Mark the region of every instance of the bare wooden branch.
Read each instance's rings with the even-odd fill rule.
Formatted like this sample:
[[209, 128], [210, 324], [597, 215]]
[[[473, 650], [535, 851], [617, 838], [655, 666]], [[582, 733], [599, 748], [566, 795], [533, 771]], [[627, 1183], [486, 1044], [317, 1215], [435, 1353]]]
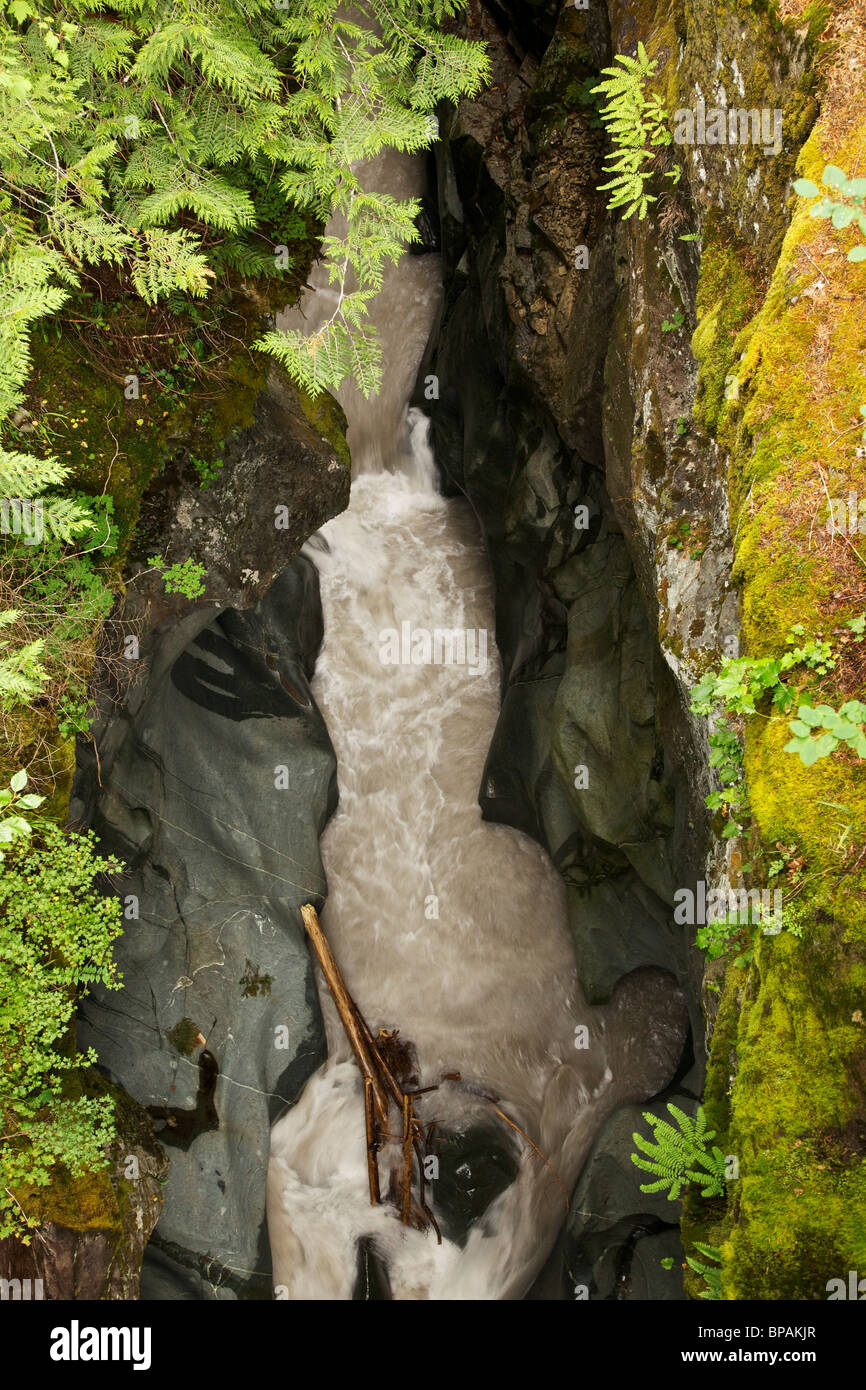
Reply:
[[[382, 1202], [378, 1158], [378, 1152], [390, 1136], [388, 1120], [392, 1100], [402, 1117], [402, 1174], [393, 1166], [390, 1175], [388, 1199], [400, 1208], [402, 1224], [412, 1224], [423, 1230], [432, 1225], [440, 1245], [442, 1238], [438, 1225], [426, 1201], [424, 1169], [425, 1147], [423, 1126], [414, 1113], [414, 1097], [436, 1089], [435, 1085], [405, 1092], [346, 987], [315, 910], [310, 903], [300, 907], [304, 924], [364, 1080], [365, 1121], [369, 1187], [371, 1206]], [[402, 1061], [402, 1053], [394, 1047], [398, 1032], [381, 1029], [379, 1036], [382, 1046], [388, 1049], [390, 1060]], [[414, 1159], [418, 1159], [419, 1199], [415, 1200], [412, 1193]], [[412, 1047], [401, 1043], [403, 1053], [411, 1058]], [[460, 1080], [456, 1072], [446, 1079]]]
[[403, 1131], [402, 1138], [403, 1160], [403, 1179], [401, 1213], [402, 1224], [409, 1224], [412, 1210], [412, 1195], [411, 1191], [414, 1150], [413, 1146], [414, 1128], [413, 1102], [409, 1095], [403, 1095]]
[[364, 1081], [365, 1091], [365, 1114], [367, 1149], [368, 1170], [371, 1205], [375, 1206], [380, 1204], [380, 1194], [377, 1152], [379, 1147], [376, 1129], [374, 1111], [374, 1094], [373, 1083], [369, 1077], [365, 1077]]
[[372, 1084], [377, 1123], [383, 1132], [387, 1132], [388, 1122], [388, 1101], [379, 1073], [380, 1064], [374, 1050], [370, 1049], [364, 1032], [358, 1022], [359, 1014], [354, 1002], [349, 994], [321, 926], [315, 908], [308, 903], [301, 907], [302, 919], [322, 969], [323, 973], [362, 1073]]

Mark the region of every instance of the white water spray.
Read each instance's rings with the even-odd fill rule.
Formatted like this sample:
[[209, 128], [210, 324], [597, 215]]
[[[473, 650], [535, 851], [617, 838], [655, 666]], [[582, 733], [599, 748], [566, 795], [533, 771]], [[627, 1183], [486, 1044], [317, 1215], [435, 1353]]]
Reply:
[[[490, 1126], [519, 1155], [519, 1175], [471, 1230], [464, 1245], [401, 1225], [394, 1206], [369, 1206], [362, 1081], [327, 991], [321, 988], [330, 1059], [309, 1081], [297, 1104], [273, 1127], [268, 1186], [268, 1218], [276, 1284], [291, 1299], [350, 1299], [359, 1238], [373, 1236], [397, 1299], [505, 1299], [521, 1297], [542, 1265], [566, 1214], [563, 1188], [570, 1191], [603, 1120], [620, 1104], [652, 1095], [671, 1077], [683, 1040], [683, 1017], [669, 980], [651, 971], [625, 980], [609, 1006], [591, 1007], [583, 1002], [567, 931], [564, 886], [541, 848], [516, 830], [482, 822], [477, 793], [500, 702], [491, 583], [477, 523], [468, 504], [439, 496], [424, 416], [406, 407], [440, 294], [438, 257], [403, 257], [374, 306], [385, 353], [383, 391], [369, 403], [351, 386], [338, 393], [349, 420], [354, 473], [350, 508], [326, 526], [310, 550], [320, 572], [326, 635], [313, 686], [338, 756], [340, 803], [322, 841], [330, 894], [321, 920], [348, 987], [372, 1030], [395, 1028], [417, 1048], [421, 1086], [436, 1085], [445, 1072], [461, 1074], [418, 1102], [419, 1117], [457, 1135], [471, 1126]], [[486, 633], [487, 663], [425, 661], [424, 641], [411, 645], [409, 661], [382, 661], [382, 632], [400, 632]], [[418, 192], [417, 162], [388, 154], [371, 167], [376, 186], [402, 197]], [[303, 308], [310, 331], [326, 312], [320, 287]], [[496, 1114], [499, 1109], [530, 1137], [550, 1166]], [[436, 1181], [427, 1189], [436, 1212]]]

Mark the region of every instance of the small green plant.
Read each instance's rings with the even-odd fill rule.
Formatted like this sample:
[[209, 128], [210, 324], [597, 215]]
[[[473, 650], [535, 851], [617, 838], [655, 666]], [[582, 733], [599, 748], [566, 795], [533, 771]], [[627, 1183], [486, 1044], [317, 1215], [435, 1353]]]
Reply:
[[789, 728], [794, 736], [783, 751], [797, 753], [804, 764], [810, 766], [846, 744], [861, 758], [866, 758], [866, 704], [858, 700], [849, 700], [838, 711], [825, 704], [814, 706], [803, 704], [798, 707], [795, 718], [789, 721]]
[[218, 478], [223, 466], [224, 460], [221, 456], [211, 460], [202, 459], [191, 453], [189, 459], [195, 469], [199, 479], [200, 488], [206, 489]]
[[57, 712], [57, 719], [58, 731], [63, 739], [67, 739], [76, 735], [87, 733], [89, 728], [89, 709], [86, 701], [65, 696], [59, 702]]
[[[762, 916], [760, 904], [750, 904], [744, 920], [742, 914], [735, 912], [699, 927], [696, 933], [696, 946], [705, 951], [709, 960], [724, 958], [730, 961], [734, 967], [743, 968], [751, 964], [754, 958], [754, 951], [760, 934], [771, 936], [778, 934], [782, 927], [773, 919], [767, 926]], [[801, 935], [800, 930], [793, 930], [794, 935]]]
[[667, 540], [668, 547], [672, 549], [683, 550], [686, 543], [692, 538], [691, 524], [688, 518], [681, 517], [674, 528], [669, 534]]
[[[719, 705], [729, 714], [755, 714], [757, 702], [770, 693], [774, 708], [785, 711], [793, 705], [797, 695], [783, 679], [788, 672], [801, 665], [823, 676], [834, 668], [836, 660], [830, 643], [822, 639], [814, 639], [804, 642], [805, 630], [802, 625], [794, 625], [786, 639], [787, 651], [780, 657], [750, 658], [725, 658], [718, 672], [706, 675], [692, 691], [692, 712], [708, 716]], [[857, 636], [863, 636], [859, 619], [854, 619], [846, 625]]]
[[[708, 809], [725, 811], [727, 818], [721, 836], [731, 839], [741, 833], [749, 816], [748, 799], [743, 776], [743, 753], [740, 738], [732, 722], [738, 717], [754, 715], [759, 702], [769, 696], [772, 708], [784, 712], [791, 710], [797, 695], [783, 677], [800, 665], [822, 677], [833, 669], [837, 660], [830, 643], [822, 639], [805, 640], [805, 628], [795, 624], [786, 638], [787, 651], [780, 657], [752, 658], [726, 658], [717, 672], [708, 673], [692, 690], [691, 711], [697, 715], [718, 717], [718, 725], [709, 736], [710, 766], [715, 769], [722, 783], [721, 790], [712, 792], [705, 800]], [[862, 640], [866, 620], [856, 618], [846, 624], [854, 636]], [[802, 751], [796, 739], [786, 746], [787, 751]]]
[[676, 1125], [645, 1111], [643, 1117], [652, 1130], [652, 1138], [648, 1139], [635, 1131], [633, 1139], [641, 1153], [632, 1153], [631, 1158], [636, 1167], [655, 1175], [655, 1181], [640, 1186], [641, 1193], [654, 1193], [668, 1189], [668, 1201], [676, 1200], [685, 1185], [693, 1183], [700, 1187], [702, 1197], [723, 1196], [725, 1189], [725, 1158], [718, 1146], [708, 1147], [716, 1132], [707, 1129], [704, 1108], [700, 1106], [694, 1119], [671, 1102], [666, 1107]]
[[587, 128], [593, 130], [603, 130], [603, 123], [600, 117], [598, 96], [596, 95], [595, 78], [592, 76], [579, 81], [573, 81], [567, 86], [563, 95], [564, 106], [555, 108], [563, 114], [561, 129], [564, 129], [569, 111], [574, 109], [574, 105], [579, 105], [584, 109]]
[[[7, 712], [16, 706], [27, 703], [40, 693], [48, 679], [48, 675], [40, 659], [43, 655], [44, 641], [40, 639], [26, 644], [7, 655], [1, 655], [10, 647], [8, 642], [0, 637], [0, 707]], [[20, 615], [17, 609], [8, 609], [0, 613], [0, 631], [16, 623]]]
[[743, 749], [736, 731], [721, 724], [708, 738], [710, 751], [709, 764], [716, 772], [722, 784], [721, 789], [710, 793], [705, 799], [705, 803], [710, 810], [723, 811], [727, 818], [721, 833], [723, 838], [734, 838], [741, 833], [749, 814], [749, 804], [744, 779]]
[[699, 1297], [708, 1300], [719, 1300], [723, 1299], [722, 1284], [722, 1271], [720, 1267], [722, 1258], [721, 1248], [695, 1241], [694, 1248], [706, 1259], [714, 1261], [711, 1266], [697, 1260], [694, 1256], [687, 1256], [687, 1263], [692, 1270], [703, 1276], [706, 1282], [707, 1288], [699, 1293]]
[[189, 558], [183, 561], [167, 566], [159, 556], [149, 558], [148, 565], [160, 572], [167, 593], [179, 593], [190, 599], [200, 597], [205, 591], [205, 570], [203, 565]]
[[[810, 210], [810, 216], [817, 219], [830, 219], [834, 228], [840, 231], [854, 224], [866, 239], [866, 177], [849, 179], [842, 169], [829, 163], [825, 168], [822, 177], [823, 189], [809, 179], [801, 178], [794, 182], [794, 191], [803, 198], [821, 198]], [[858, 242], [848, 253], [848, 260], [852, 262], [866, 261], [866, 243]]]
[[[637, 213], [639, 221], [645, 219], [650, 205], [658, 198], [648, 192], [648, 185], [653, 176], [660, 149], [671, 145], [673, 138], [668, 126], [667, 113], [659, 95], [647, 91], [647, 83], [656, 76], [657, 61], [649, 59], [643, 43], [639, 42], [636, 58], [617, 53], [614, 62], [620, 65], [602, 69], [605, 80], [592, 88], [592, 94], [602, 96], [607, 102], [600, 114], [614, 147], [604, 166], [604, 173], [612, 176], [608, 182], [599, 186], [599, 191], [609, 191], [608, 209], [622, 208], [627, 219]], [[675, 183], [681, 178], [681, 168], [675, 166], [664, 174]]]
[[21, 769], [14, 773], [7, 788], [0, 790], [0, 865], [4, 859], [4, 847], [8, 847], [21, 840], [28, 840], [32, 834], [33, 828], [32, 821], [20, 813], [24, 811], [34, 811], [45, 801], [44, 797], [30, 793], [23, 793], [28, 781], [26, 772]]
[[106, 1167], [105, 1147], [113, 1136], [113, 1103], [110, 1098], [89, 1099], [70, 1094], [75, 1071], [96, 1061], [92, 1050], [82, 1055], [68, 1041], [79, 995], [97, 981], [109, 989], [120, 988], [120, 978], [112, 956], [113, 942], [121, 933], [121, 907], [119, 899], [107, 897], [97, 888], [97, 880], [122, 868], [118, 861], [97, 857], [93, 834], [67, 835], [54, 825], [44, 825], [35, 844], [28, 835], [15, 835], [0, 877], [0, 1239], [11, 1234], [28, 1244], [31, 1221], [26, 1212], [27, 1192], [50, 1184], [60, 1166], [74, 1175]]
[[[708, 809], [725, 811], [727, 818], [721, 836], [729, 839], [741, 834], [750, 813], [743, 772], [743, 750], [735, 721], [756, 714], [758, 704], [769, 696], [772, 708], [783, 713], [791, 711], [798, 694], [784, 678], [798, 666], [824, 676], [835, 668], [838, 658], [829, 642], [823, 639], [806, 639], [802, 623], [791, 628], [786, 640], [787, 650], [781, 657], [749, 658], [726, 658], [717, 672], [708, 673], [692, 690], [691, 711], [701, 716], [717, 718], [717, 726], [709, 736], [710, 766], [716, 770], [723, 788], [704, 798]], [[866, 755], [866, 739], [862, 725], [866, 716], [862, 703], [849, 700], [838, 712], [823, 704], [814, 709], [806, 702], [799, 705], [796, 718], [788, 722], [794, 736], [784, 749], [788, 752], [797, 752], [804, 763], [812, 763], [846, 743], [862, 757]], [[860, 616], [847, 622], [846, 626], [856, 639], [862, 641], [866, 632], [866, 617]]]
[[681, 310], [676, 310], [670, 319], [665, 319], [661, 326], [662, 332], [667, 333], [679, 330], [685, 321], [685, 317]]

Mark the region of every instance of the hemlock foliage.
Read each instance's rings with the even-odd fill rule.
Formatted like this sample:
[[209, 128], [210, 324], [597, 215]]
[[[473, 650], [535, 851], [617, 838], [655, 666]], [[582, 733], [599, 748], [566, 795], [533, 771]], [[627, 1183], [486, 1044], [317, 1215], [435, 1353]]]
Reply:
[[11, 0], [0, 19], [0, 418], [20, 404], [29, 364], [27, 331], [34, 320], [57, 310], [93, 264], [108, 265], [149, 304], [174, 291], [202, 297], [219, 270], [279, 275], [287, 268], [280, 229], [303, 209], [323, 221], [336, 212], [344, 218], [345, 234], [328, 238], [323, 249], [339, 294], [332, 318], [310, 343], [295, 334], [268, 333], [259, 344], [311, 391], [336, 386], [350, 374], [369, 392], [378, 382], [379, 353], [366, 311], [381, 282], [382, 268], [413, 239], [417, 205], [362, 191], [355, 166], [387, 146], [416, 153], [436, 139], [436, 103], [479, 91], [488, 73], [484, 47], [442, 31], [442, 24], [461, 10], [461, 0], [360, 0], [346, 17], [335, 0], [120, 0], [104, 6], [91, 0]]

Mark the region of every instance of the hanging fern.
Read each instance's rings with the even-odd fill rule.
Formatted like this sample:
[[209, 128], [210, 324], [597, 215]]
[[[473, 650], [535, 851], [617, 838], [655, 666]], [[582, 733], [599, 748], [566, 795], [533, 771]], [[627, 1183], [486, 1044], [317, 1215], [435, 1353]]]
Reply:
[[707, 1300], [719, 1300], [723, 1299], [721, 1262], [723, 1252], [717, 1247], [694, 1241], [695, 1249], [707, 1259], [713, 1260], [715, 1264], [709, 1265], [704, 1263], [691, 1256], [687, 1256], [687, 1263], [692, 1270], [703, 1276], [706, 1282], [707, 1288], [699, 1293], [699, 1298]]
[[725, 1158], [719, 1147], [708, 1148], [709, 1143], [715, 1136], [715, 1131], [708, 1130], [704, 1109], [700, 1106], [694, 1119], [676, 1106], [669, 1103], [667, 1109], [677, 1126], [646, 1111], [643, 1117], [654, 1132], [651, 1141], [635, 1132], [632, 1137], [640, 1152], [631, 1154], [632, 1163], [643, 1170], [656, 1175], [656, 1181], [641, 1185], [641, 1192], [654, 1193], [668, 1189], [668, 1200], [675, 1200], [688, 1182], [700, 1186], [702, 1196], [722, 1196], [725, 1190]]
[[[0, 636], [0, 708], [7, 712], [19, 705], [27, 703], [40, 693], [48, 679], [48, 674], [40, 662], [44, 647], [43, 640], [33, 641], [9, 653], [9, 642]], [[13, 625], [20, 615], [17, 610], [0, 611], [0, 630]]]
[[[649, 59], [643, 43], [639, 43], [637, 58], [622, 54], [616, 55], [615, 62], [621, 65], [603, 69], [606, 78], [592, 89], [592, 94], [604, 97], [607, 101], [600, 114], [614, 147], [604, 166], [604, 172], [612, 177], [608, 182], [599, 186], [599, 191], [609, 191], [608, 209], [623, 207], [626, 219], [637, 213], [639, 220], [645, 219], [650, 204], [658, 198], [648, 192], [648, 185], [653, 175], [658, 149], [671, 145], [673, 137], [668, 127], [667, 113], [659, 96], [646, 90], [648, 82], [656, 75], [657, 61]], [[677, 166], [664, 175], [677, 182], [682, 172]]]

